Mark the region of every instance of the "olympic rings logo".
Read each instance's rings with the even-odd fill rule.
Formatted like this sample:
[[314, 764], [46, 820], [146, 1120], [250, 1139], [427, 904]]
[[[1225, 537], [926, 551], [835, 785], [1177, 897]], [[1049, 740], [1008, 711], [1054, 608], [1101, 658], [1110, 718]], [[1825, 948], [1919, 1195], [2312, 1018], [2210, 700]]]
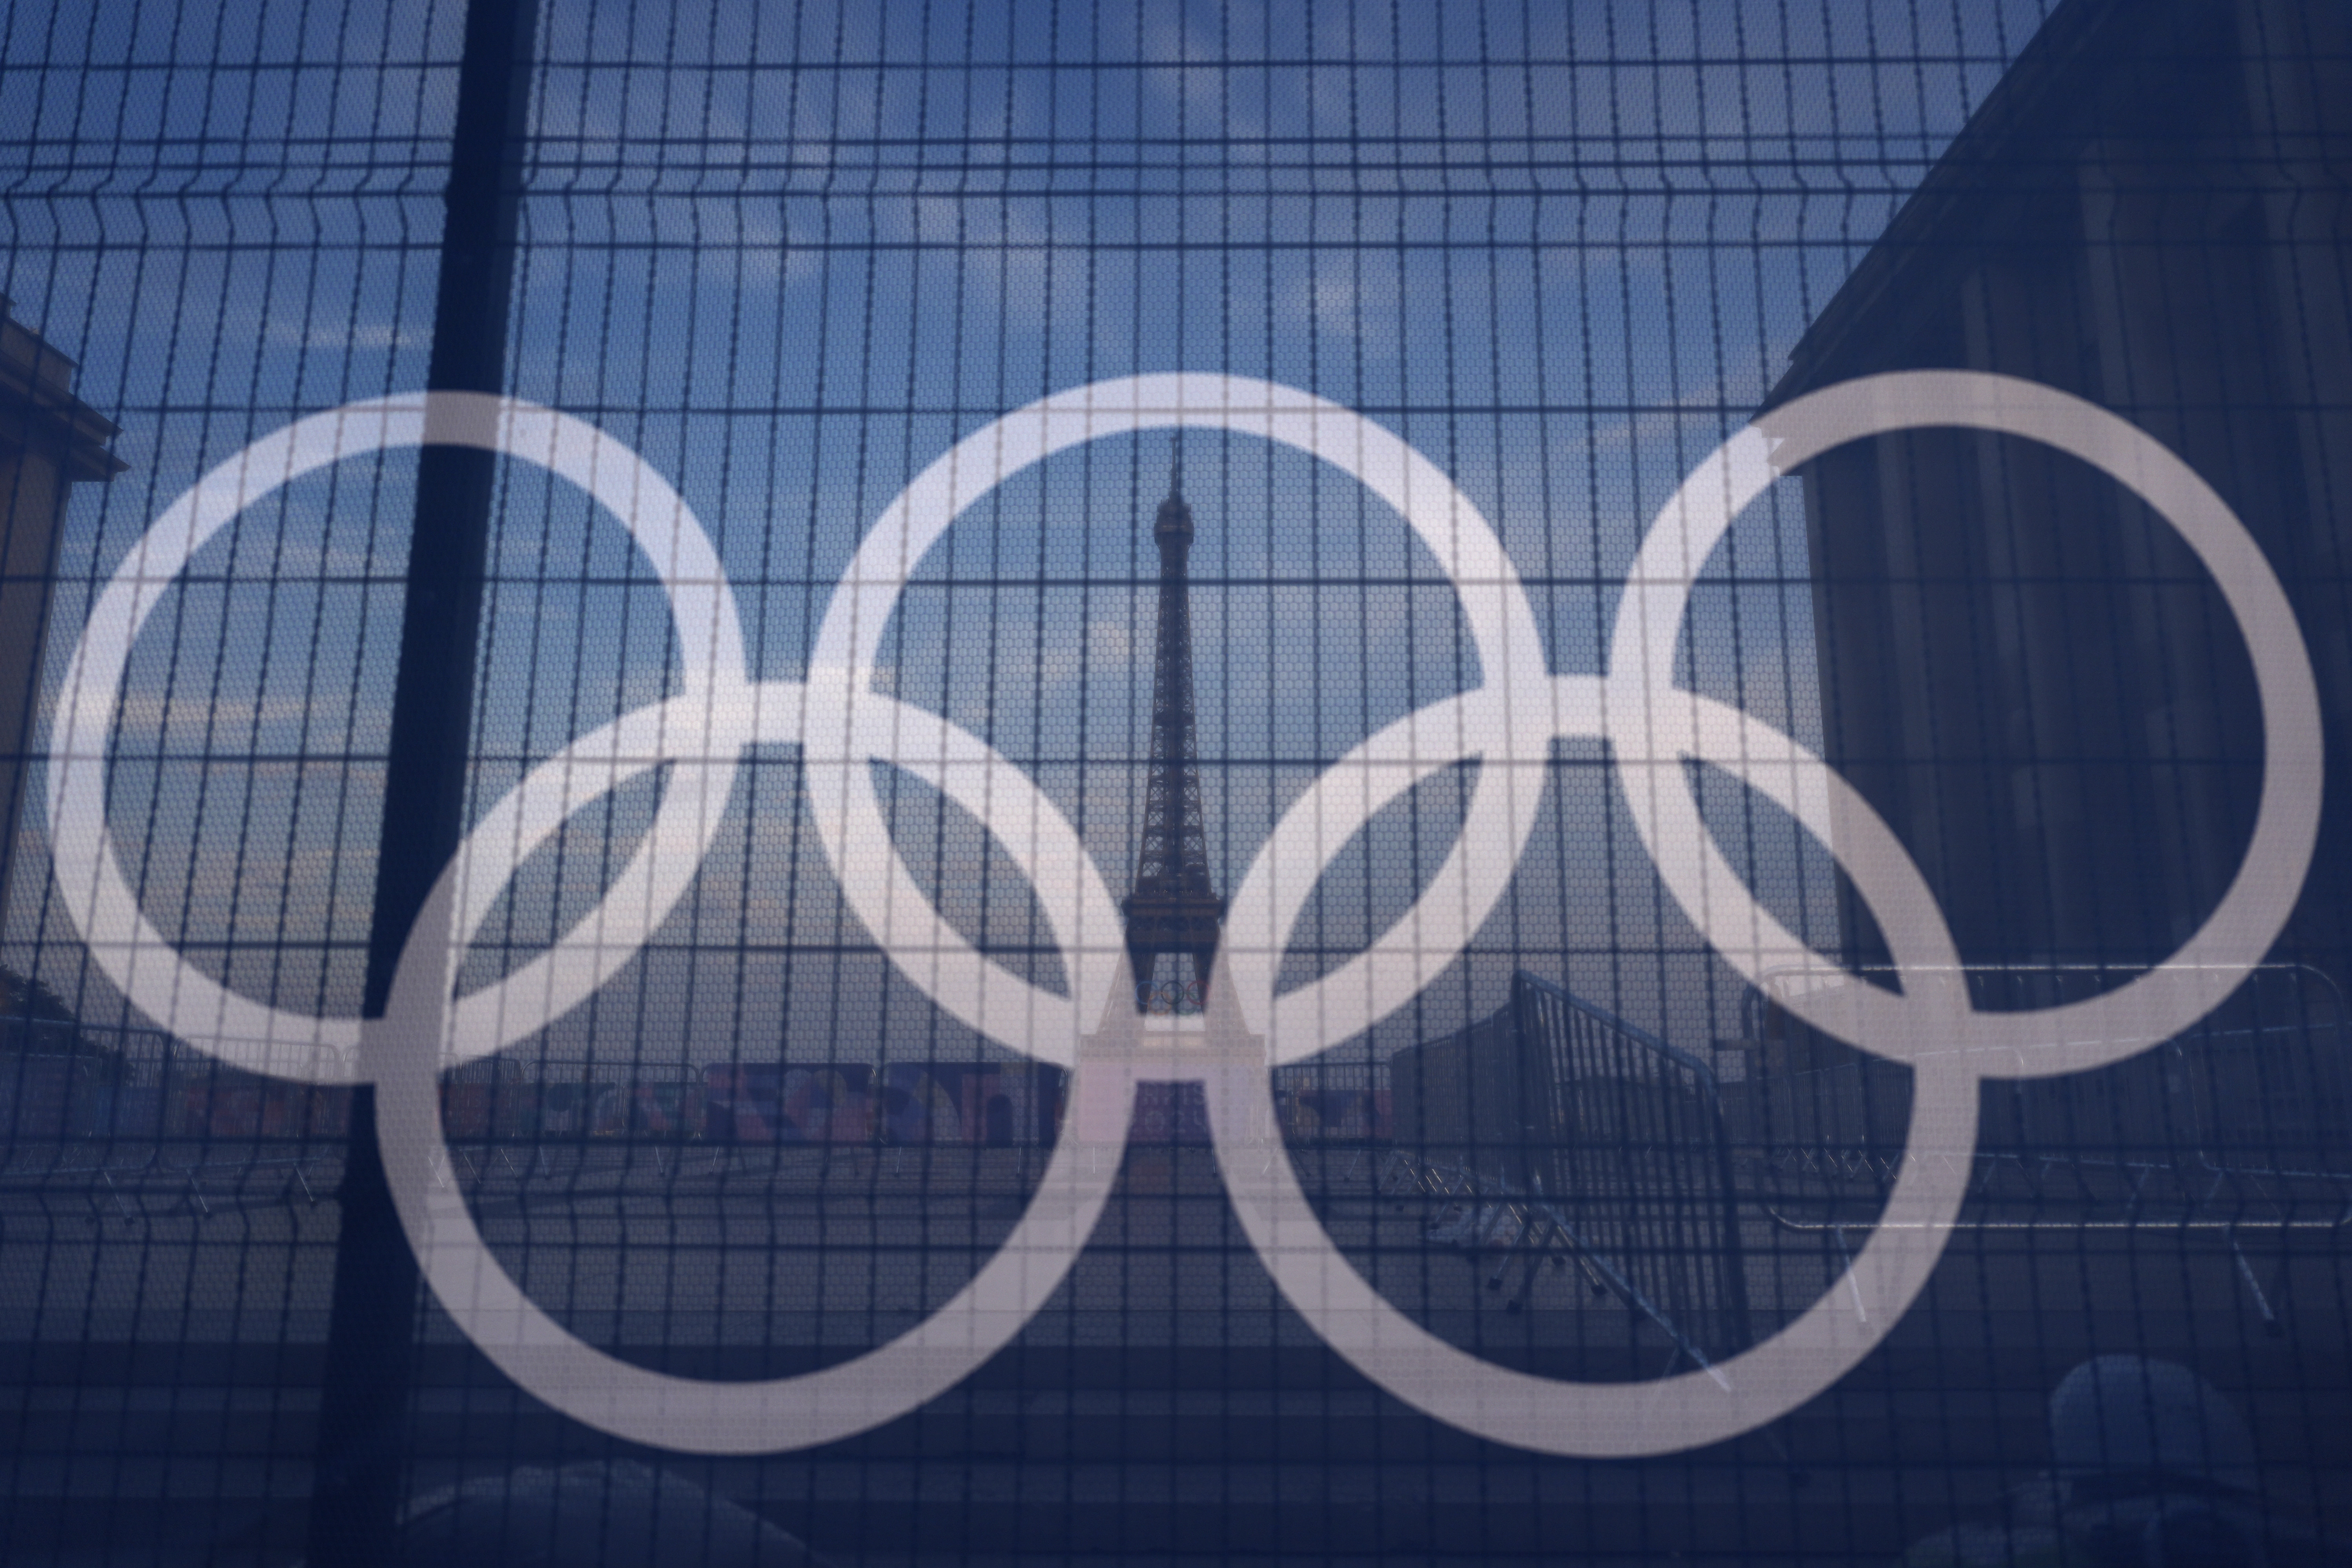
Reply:
[[[2116, 1061], [2189, 1027], [2231, 993], [2278, 937], [2310, 866], [2320, 804], [2321, 729], [2311, 663], [2284, 592], [2243, 524], [2187, 465], [2137, 428], [2068, 394], [1990, 374], [1880, 374], [1817, 392], [1763, 416], [1700, 463], [1661, 510], [1636, 553], [1600, 676], [1551, 674], [1528, 599], [1492, 527], [1443, 472], [1388, 429], [1298, 390], [1228, 375], [1154, 375], [1107, 382], [1047, 397], [968, 437], [919, 474], [867, 533], [827, 607], [803, 682], [753, 679], [733, 595], [712, 544], [681, 497], [634, 451], [583, 421], [511, 399], [440, 393], [361, 403], [301, 419], [212, 469], [149, 529], [97, 601], [65, 676], [45, 791], [59, 892], [96, 963], [154, 1023], [235, 1067], [309, 1083], [374, 1083], [383, 1159], [402, 1222], [440, 1302], [475, 1342], [526, 1390], [579, 1420], [635, 1442], [709, 1455], [787, 1450], [844, 1438], [914, 1410], [1010, 1342], [1065, 1278], [1099, 1215], [1118, 1162], [1080, 1157], [1089, 1139], [1123, 1142], [1135, 1083], [1149, 1079], [1203, 1081], [1217, 1159], [1245, 1233], [1291, 1304], [1367, 1376], [1425, 1413], [1485, 1437], [1552, 1454], [1626, 1458], [1715, 1443], [1774, 1419], [1832, 1384], [1873, 1348], [1923, 1288], [1961, 1202], [1966, 1163], [1906, 1158], [1882, 1217], [1843, 1281], [1777, 1334], [1717, 1366], [1642, 1384], [1576, 1384], [1504, 1369], [1443, 1342], [1379, 1295], [1325, 1234], [1272, 1133], [1270, 1071], [1363, 1031], [1407, 1003], [1460, 953], [1498, 901], [1529, 839], [1554, 739], [1604, 742], [1638, 834], [1683, 911], [1743, 977], [1813, 957], [1755, 898], [1706, 833], [1685, 767], [1703, 759], [1761, 791], [1837, 857], [1892, 947], [1900, 994], [1858, 985], [1788, 1001], [1809, 1023], [1914, 1069], [1911, 1147], [1971, 1147], [1980, 1079], [2064, 1073]], [[897, 1340], [836, 1367], [758, 1383], [702, 1382], [628, 1364], [572, 1335], [526, 1296], [488, 1251], [459, 1192], [439, 1184], [438, 1070], [495, 1052], [554, 1022], [608, 982], [678, 903], [719, 830], [745, 747], [798, 746], [821, 846], [852, 908], [902, 974], [950, 1014], [1010, 1048], [1075, 1070], [1074, 1105], [1038, 1191], [1005, 1244], [940, 1311]], [[1853, 788], [1789, 735], [1675, 683], [1675, 651], [1695, 581], [1737, 515], [1777, 478], [1843, 442], [1922, 426], [1961, 426], [2040, 441], [2101, 468], [2166, 517], [2211, 573], [2243, 636], [2259, 686], [2266, 770], [2246, 859], [2207, 921], [2167, 963], [2105, 994], [2035, 1013], [1980, 1013], [1950, 980], [1960, 958], [1917, 866]], [[540, 465], [584, 489], [625, 524], [665, 585], [683, 659], [677, 693], [581, 737], [530, 773], [472, 829], [407, 938], [385, 1017], [364, 1022], [296, 1015], [239, 996], [189, 964], [146, 919], [117, 861], [105, 820], [109, 750], [132, 643], [170, 584], [220, 528], [266, 493], [336, 460], [436, 442], [468, 446]], [[874, 689], [884, 629], [912, 570], [955, 518], [1013, 474], [1089, 439], [1172, 426], [1233, 432], [1293, 447], [1346, 472], [1403, 517], [1456, 587], [1482, 683], [1405, 717], [1355, 747], [1288, 807], [1234, 895], [1205, 1016], [1146, 1020], [1130, 1009], [1118, 908], [1072, 827], [1031, 779], [972, 733]], [[1276, 968], [1321, 869], [1381, 808], [1430, 773], [1465, 759], [1480, 763], [1459, 839], [1411, 910], [1362, 953], [1310, 984], [1276, 995]], [[1054, 994], [987, 961], [939, 914], [897, 854], [869, 776], [876, 759], [917, 774], [981, 820], [1027, 877], [1060, 951], [1068, 994]], [[652, 825], [596, 908], [550, 950], [488, 987], [454, 998], [457, 963], [518, 867], [574, 812], [656, 767], [669, 772]]]

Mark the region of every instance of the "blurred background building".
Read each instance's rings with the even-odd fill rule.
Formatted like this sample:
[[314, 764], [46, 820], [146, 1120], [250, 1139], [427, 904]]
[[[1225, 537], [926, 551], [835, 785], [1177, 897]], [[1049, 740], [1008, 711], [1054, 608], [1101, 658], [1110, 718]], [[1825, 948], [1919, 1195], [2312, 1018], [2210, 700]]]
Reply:
[[108, 449], [118, 427], [74, 395], [75, 363], [31, 327], [14, 320], [11, 303], [0, 295], [0, 910], [5, 910], [27, 780], [26, 762], [37, 717], [41, 668], [58, 539], [70, 487], [79, 481], [107, 481], [127, 466]]
[[[2352, 13], [2289, 0], [2144, 0], [2061, 6], [1798, 342], [1770, 404], [1860, 375], [1899, 369], [1969, 367], [2056, 385], [2121, 415], [2185, 458], [2245, 521], [2284, 583], [2311, 647], [2328, 725], [2328, 788], [2319, 857], [2281, 953], [2344, 978], [2352, 930], [2351, 603], [2346, 588], [2352, 478], [2352, 300], [2341, 259], [2352, 228]], [[2173, 533], [2105, 476], [2032, 443], [1946, 431], [1857, 441], [1818, 458], [1803, 473], [1825, 741], [1832, 759], [1912, 847], [1970, 963], [2142, 966], [2168, 955], [2211, 909], [2241, 860], [2260, 784], [2260, 728], [2244, 647], [2207, 574]], [[1883, 959], [1873, 928], [1848, 899], [1843, 923], [1850, 963]]]

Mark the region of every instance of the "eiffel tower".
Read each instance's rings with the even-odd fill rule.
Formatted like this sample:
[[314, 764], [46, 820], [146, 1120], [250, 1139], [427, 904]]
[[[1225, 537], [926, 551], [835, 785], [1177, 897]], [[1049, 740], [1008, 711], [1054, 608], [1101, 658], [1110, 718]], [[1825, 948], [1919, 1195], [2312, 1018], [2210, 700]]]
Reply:
[[[1211, 886], [1197, 757], [1187, 558], [1195, 533], [1192, 510], [1181, 493], [1181, 436], [1172, 457], [1171, 491], [1160, 506], [1153, 531], [1160, 559], [1150, 759], [1142, 839], [1134, 889], [1123, 902], [1125, 934], [1140, 1012], [1195, 1012], [1202, 1007], [1225, 907]], [[1160, 979], [1160, 960], [1167, 960], [1168, 978]]]

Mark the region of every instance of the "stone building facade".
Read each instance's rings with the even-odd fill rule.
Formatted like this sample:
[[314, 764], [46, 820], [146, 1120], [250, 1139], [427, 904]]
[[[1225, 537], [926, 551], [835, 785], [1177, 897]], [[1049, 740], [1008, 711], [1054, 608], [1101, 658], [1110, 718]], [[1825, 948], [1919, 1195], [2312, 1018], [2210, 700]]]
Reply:
[[[2057, 386], [2123, 416], [2186, 458], [2246, 521], [2286, 587], [2316, 666], [2327, 731], [2328, 784], [2318, 859], [2279, 955], [2352, 976], [2352, 13], [2286, 0], [2070, 0], [2053, 17], [1813, 322], [1770, 402], [1875, 371], [1922, 368], [1988, 369]], [[2235, 872], [2255, 811], [2262, 741], [2249, 663], [2220, 595], [2185, 546], [2119, 486], [2075, 460], [2028, 441], [1937, 431], [1854, 442], [1813, 462], [1802, 475], [1826, 748], [1914, 849], [1971, 964], [2135, 966], [2160, 960], [2209, 912]], [[1850, 895], [1842, 910], [1847, 960], [1868, 963], [1884, 952]]]

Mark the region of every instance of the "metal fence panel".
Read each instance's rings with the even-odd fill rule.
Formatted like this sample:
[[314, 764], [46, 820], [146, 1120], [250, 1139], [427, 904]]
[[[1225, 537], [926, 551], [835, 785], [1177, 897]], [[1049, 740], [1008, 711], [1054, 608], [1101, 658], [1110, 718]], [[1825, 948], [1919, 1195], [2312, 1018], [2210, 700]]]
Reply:
[[1383, 5], [814, 0], [18, 0], [0, 16], [0, 1562], [68, 1564], [835, 1563], [2352, 1563], [2352, 764], [2351, 20], [2295, 0], [1456, 0]]

